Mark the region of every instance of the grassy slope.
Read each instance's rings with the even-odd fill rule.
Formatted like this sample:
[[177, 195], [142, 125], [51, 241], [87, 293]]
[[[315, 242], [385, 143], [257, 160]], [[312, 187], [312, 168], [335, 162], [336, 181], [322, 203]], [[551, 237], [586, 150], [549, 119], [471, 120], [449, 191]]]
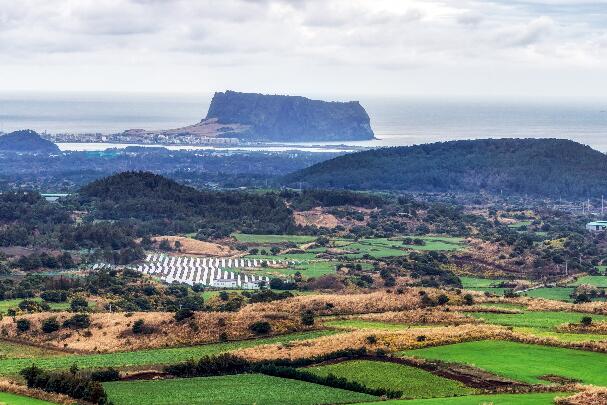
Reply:
[[510, 394], [488, 395], [478, 395], [462, 397], [412, 400], [397, 400], [369, 403], [363, 405], [455, 405], [485, 405], [489, 404], [494, 405], [552, 405], [554, 397], [563, 396], [567, 394], [547, 393], [535, 394]]
[[355, 360], [334, 364], [309, 368], [305, 370], [324, 376], [331, 374], [358, 382], [368, 387], [390, 389], [402, 391], [405, 398], [421, 398], [442, 397], [471, 394], [474, 390], [454, 381], [434, 375], [426, 371], [405, 365], [385, 362], [362, 360]]
[[[69, 355], [58, 357], [50, 357], [40, 358], [35, 361], [37, 366], [49, 369], [67, 369], [73, 364], [77, 364], [82, 369], [108, 367], [122, 368], [127, 367], [149, 366], [163, 364], [169, 364], [203, 356], [217, 354], [233, 350], [265, 344], [313, 338], [335, 332], [327, 331], [314, 331], [260, 339], [203, 345], [197, 346], [145, 350], [104, 354], [76, 355]], [[32, 359], [1, 359], [0, 364], [0, 375], [9, 375], [18, 373], [22, 369], [32, 364]]]
[[241, 242], [250, 243], [270, 244], [275, 243], [282, 243], [286, 242], [303, 243], [315, 241], [316, 237], [312, 236], [292, 235], [268, 235], [246, 234], [236, 233], [232, 235], [232, 236]]
[[372, 400], [376, 397], [364, 394], [298, 381], [262, 375], [245, 374], [215, 377], [178, 379], [155, 381], [137, 381], [105, 383], [104, 386], [110, 400], [117, 405], [139, 405], [144, 403], [148, 405], [215, 404], [250, 404], [279, 405], [287, 403], [295, 405], [330, 404], [359, 402]]
[[17, 395], [10, 393], [0, 392], [0, 404], [5, 405], [3, 404], [10, 405], [52, 405], [53, 403], [33, 398]]
[[[522, 327], [549, 328], [553, 328], [564, 323], [579, 323], [582, 317], [588, 315], [583, 313], [569, 312], [527, 311], [520, 314], [477, 313], [469, 313], [468, 315], [485, 320], [486, 322], [500, 325]], [[592, 317], [594, 321], [602, 321], [607, 320], [607, 316], [593, 314]]]
[[551, 288], [540, 288], [528, 291], [522, 294], [523, 295], [534, 298], [542, 298], [554, 300], [564, 301], [571, 302], [572, 300], [570, 296], [574, 289], [566, 287], [555, 287]]
[[46, 349], [30, 345], [27, 345], [4, 341], [0, 340], [0, 359], [38, 358], [43, 357], [47, 357], [65, 355], [65, 353], [63, 352]]
[[583, 276], [578, 279], [574, 282], [568, 285], [573, 286], [578, 286], [584, 284], [592, 285], [598, 287], [607, 287], [607, 277], [605, 276]]
[[470, 364], [496, 374], [512, 379], [529, 383], [540, 383], [545, 382], [538, 377], [551, 374], [578, 380], [588, 384], [607, 386], [607, 354], [585, 351], [493, 340], [487, 340], [448, 345], [422, 349], [405, 351], [405, 355], [414, 356], [451, 362]]

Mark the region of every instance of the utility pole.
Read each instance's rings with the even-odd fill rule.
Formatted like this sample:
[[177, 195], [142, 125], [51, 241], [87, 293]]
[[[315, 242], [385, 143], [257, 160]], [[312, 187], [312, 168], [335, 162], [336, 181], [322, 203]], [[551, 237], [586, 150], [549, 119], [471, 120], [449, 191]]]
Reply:
[[601, 216], [605, 215], [604, 214], [604, 195], [602, 195], [601, 200]]

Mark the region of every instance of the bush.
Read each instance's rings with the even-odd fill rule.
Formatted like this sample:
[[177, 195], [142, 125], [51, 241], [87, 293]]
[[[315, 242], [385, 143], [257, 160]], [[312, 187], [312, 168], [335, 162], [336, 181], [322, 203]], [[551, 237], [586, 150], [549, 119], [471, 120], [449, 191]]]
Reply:
[[48, 311], [50, 308], [48, 304], [44, 303], [40, 303], [36, 301], [32, 300], [24, 300], [20, 302], [18, 306], [20, 310], [25, 312], [32, 313], [37, 312]]
[[249, 325], [249, 329], [254, 333], [258, 335], [268, 334], [271, 330], [271, 325], [269, 322], [265, 321], [258, 321]]
[[182, 321], [193, 317], [195, 313], [191, 310], [187, 308], [183, 308], [175, 312], [174, 318], [177, 322], [181, 322]]
[[314, 313], [312, 310], [307, 310], [301, 313], [301, 320], [302, 324], [306, 326], [310, 326], [314, 324], [315, 320]]
[[444, 305], [448, 303], [449, 302], [449, 298], [447, 295], [443, 294], [442, 294], [438, 296], [437, 301], [438, 305]]
[[207, 356], [203, 357], [197, 362], [190, 360], [186, 362], [173, 365], [166, 366], [165, 371], [170, 374], [179, 377], [198, 377], [232, 374], [239, 374], [248, 371], [250, 367], [250, 363], [246, 360], [232, 354], [226, 353], [215, 356]]
[[108, 403], [106, 394], [101, 384], [90, 377], [81, 375], [76, 372], [47, 372], [33, 365], [20, 371], [20, 375], [23, 376], [26, 381], [28, 388], [35, 388], [50, 392], [64, 394], [76, 399], [80, 399], [91, 403], [104, 404]]
[[471, 294], [467, 294], [463, 296], [464, 302], [464, 304], [467, 305], [473, 305], [474, 303], [474, 298]]
[[144, 326], [145, 322], [143, 319], [139, 319], [135, 321], [132, 326], [132, 332], [135, 334], [140, 334], [144, 332]]
[[58, 303], [67, 301], [67, 293], [66, 291], [56, 290], [48, 290], [50, 291], [45, 291], [40, 294], [40, 299], [41, 297], [44, 301]]
[[60, 329], [60, 325], [56, 317], [46, 318], [42, 323], [42, 328], [41, 328], [44, 333], [51, 333], [59, 330]]
[[70, 318], [66, 319], [63, 323], [63, 327], [67, 327], [73, 329], [84, 329], [89, 327], [91, 323], [90, 318], [88, 314], [75, 314]]
[[120, 372], [113, 368], [109, 368], [104, 370], [99, 370], [91, 372], [90, 376], [91, 380], [99, 382], [117, 381], [120, 380]]
[[27, 319], [26, 319], [23, 318], [16, 321], [16, 327], [18, 332], [24, 332], [28, 331], [31, 327], [31, 322]]
[[76, 297], [70, 302], [70, 307], [73, 312], [77, 312], [86, 311], [88, 308], [88, 302], [85, 298], [81, 297]]
[[589, 326], [591, 325], [593, 320], [592, 319], [590, 316], [583, 316], [581, 320], [581, 325], [585, 326]]

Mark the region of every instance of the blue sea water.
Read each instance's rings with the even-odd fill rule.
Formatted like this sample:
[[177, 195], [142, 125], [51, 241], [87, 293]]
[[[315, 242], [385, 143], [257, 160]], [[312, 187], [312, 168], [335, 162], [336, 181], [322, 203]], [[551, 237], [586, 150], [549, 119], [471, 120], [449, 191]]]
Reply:
[[[549, 137], [570, 139], [589, 145], [598, 150], [607, 152], [607, 102], [585, 101], [568, 102], [452, 99], [410, 98], [383, 98], [362, 96], [358, 98], [369, 114], [378, 140], [361, 142], [346, 142], [353, 145], [374, 146], [407, 145], [459, 139], [518, 137]], [[132, 128], [157, 129], [176, 128], [197, 122], [205, 116], [212, 94], [188, 95], [146, 94], [23, 94], [0, 94], [0, 131], [7, 132], [18, 129], [29, 128], [40, 132], [61, 133], [113, 133]]]

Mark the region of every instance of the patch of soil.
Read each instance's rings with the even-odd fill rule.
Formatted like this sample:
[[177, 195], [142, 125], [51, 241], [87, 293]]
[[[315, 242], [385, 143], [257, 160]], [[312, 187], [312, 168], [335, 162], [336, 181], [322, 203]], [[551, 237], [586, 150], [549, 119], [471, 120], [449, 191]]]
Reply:
[[293, 215], [296, 224], [302, 226], [313, 226], [332, 229], [339, 225], [339, 221], [334, 215], [326, 213], [320, 208], [315, 208], [308, 211], [295, 212]]
[[175, 242], [179, 241], [181, 245], [179, 253], [189, 255], [220, 256], [222, 257], [233, 256], [239, 253], [239, 252], [231, 248], [231, 247], [215, 243], [200, 241], [192, 238], [177, 236], [158, 236], [151, 239], [156, 243], [158, 243], [164, 239], [168, 240], [173, 247]]
[[570, 378], [551, 374], [547, 374], [549, 375], [545, 375], [538, 377], [539, 379], [562, 385], [568, 384], [572, 384], [582, 382], [579, 380]]

